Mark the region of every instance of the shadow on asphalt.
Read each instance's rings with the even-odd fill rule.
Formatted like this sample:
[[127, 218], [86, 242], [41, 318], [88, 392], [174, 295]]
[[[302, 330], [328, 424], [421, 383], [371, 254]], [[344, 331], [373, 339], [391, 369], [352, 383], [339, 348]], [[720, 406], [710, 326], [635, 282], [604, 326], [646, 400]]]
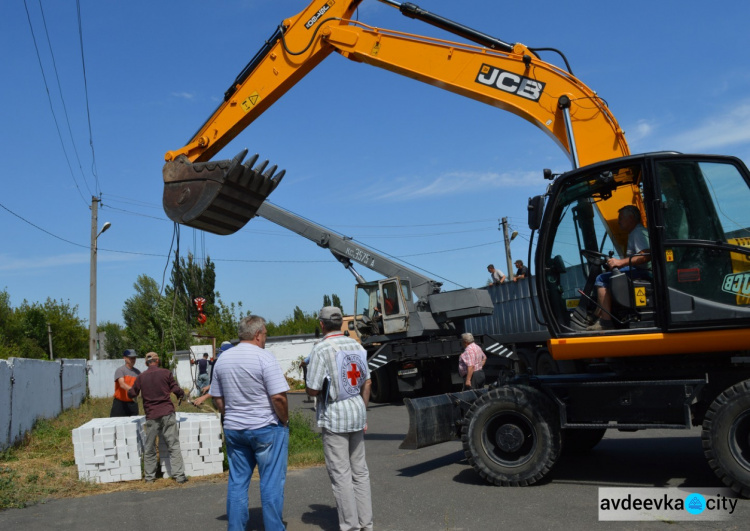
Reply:
[[[551, 475], [552, 481], [561, 481], [585, 484], [589, 483], [610, 484], [630, 484], [640, 486], [666, 487], [673, 484], [675, 478], [682, 479], [680, 486], [687, 487], [715, 487], [722, 486], [720, 481], [711, 470], [704, 457], [700, 439], [696, 437], [645, 438], [605, 439], [593, 450], [584, 454], [563, 455], [554, 468]], [[693, 475], [685, 479], [686, 472]]]
[[434, 459], [403, 468], [398, 470], [398, 476], [407, 477], [415, 477], [428, 472], [447, 466], [449, 466], [459, 461], [464, 458], [463, 451], [457, 451]]
[[302, 514], [301, 518], [301, 522], [307, 525], [313, 525], [324, 531], [335, 531], [339, 528], [338, 523], [338, 514], [336, 508], [326, 505], [320, 505], [316, 504], [309, 506], [310, 510]]
[[385, 403], [376, 403], [370, 402], [367, 409], [376, 409], [384, 407], [396, 406], [397, 407], [402, 406], [404, 405], [402, 401], [397, 401], [399, 402]]

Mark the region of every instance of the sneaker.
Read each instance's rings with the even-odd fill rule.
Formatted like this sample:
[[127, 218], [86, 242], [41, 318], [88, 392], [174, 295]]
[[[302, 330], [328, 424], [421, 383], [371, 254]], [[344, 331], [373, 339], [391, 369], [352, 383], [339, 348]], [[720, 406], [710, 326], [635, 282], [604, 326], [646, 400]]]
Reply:
[[593, 324], [587, 327], [586, 330], [591, 331], [596, 331], [611, 330], [613, 327], [611, 320], [606, 320], [599, 319]]
[[176, 479], [176, 483], [181, 484], [183, 484], [187, 482], [188, 480], [188, 478], [184, 476], [181, 478]]

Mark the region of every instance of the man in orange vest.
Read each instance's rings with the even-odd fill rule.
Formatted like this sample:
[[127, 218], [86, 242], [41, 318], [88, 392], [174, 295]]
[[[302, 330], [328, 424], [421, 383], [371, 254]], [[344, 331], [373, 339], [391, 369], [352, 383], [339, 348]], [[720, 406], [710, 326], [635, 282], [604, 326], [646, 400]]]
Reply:
[[120, 417], [135, 416], [139, 415], [139, 410], [138, 403], [129, 397], [127, 393], [134, 383], [140, 371], [134, 367], [137, 356], [136, 351], [132, 349], [124, 350], [123, 357], [125, 364], [117, 369], [115, 373], [115, 391], [110, 417]]

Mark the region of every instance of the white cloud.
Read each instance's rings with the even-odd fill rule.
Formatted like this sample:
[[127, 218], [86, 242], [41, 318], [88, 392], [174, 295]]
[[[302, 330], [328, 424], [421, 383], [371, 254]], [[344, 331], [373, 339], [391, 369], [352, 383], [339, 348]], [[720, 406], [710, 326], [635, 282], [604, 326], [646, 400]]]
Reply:
[[[489, 172], [450, 172], [434, 178], [409, 178], [409, 182], [400, 187], [397, 183], [393, 183], [394, 189], [380, 197], [392, 199], [410, 200], [420, 198], [485, 192], [490, 189], [534, 187], [538, 188], [543, 181], [541, 171], [528, 171], [526, 172], [507, 172], [503, 173]], [[382, 192], [382, 187], [377, 189]]]
[[635, 126], [626, 130], [626, 138], [628, 142], [634, 144], [643, 140], [653, 135], [658, 127], [655, 122], [650, 121], [643, 119], [636, 121]]
[[689, 152], [721, 150], [728, 147], [750, 142], [750, 102], [739, 105], [721, 114], [711, 117], [694, 129], [686, 131], [673, 137], [670, 142], [676, 149]]
[[194, 94], [187, 92], [173, 92], [171, 95], [175, 97], [183, 99], [190, 100], [194, 99]]
[[90, 262], [90, 253], [68, 253], [70, 254], [55, 255], [43, 257], [35, 257], [31, 258], [27, 257], [7, 255], [0, 255], [0, 270], [9, 271], [16, 270], [39, 269], [69, 265], [86, 263]]
[[[16, 256], [5, 254], [0, 254], [0, 271], [18, 271], [35, 270], [51, 268], [58, 268], [64, 266], [86, 264], [86, 270], [90, 265], [90, 252], [84, 252], [82, 253], [73, 253], [35, 257], [28, 257]], [[102, 250], [97, 255], [98, 263], [107, 262], [112, 262], [129, 261], [137, 259], [137, 255], [130, 255], [118, 253], [109, 253]]]

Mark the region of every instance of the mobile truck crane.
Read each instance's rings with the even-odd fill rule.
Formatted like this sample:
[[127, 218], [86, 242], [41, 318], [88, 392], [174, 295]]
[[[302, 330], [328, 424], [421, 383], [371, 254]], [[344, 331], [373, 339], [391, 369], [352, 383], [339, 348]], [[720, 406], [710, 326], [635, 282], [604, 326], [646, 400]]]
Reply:
[[[493, 307], [488, 290], [470, 288], [441, 292], [441, 283], [434, 280], [346, 237], [266, 201], [257, 210], [256, 215], [298, 234], [329, 250], [333, 255], [356, 278], [354, 329], [368, 353], [368, 360], [373, 382], [371, 398], [377, 402], [386, 402], [408, 393], [443, 393], [460, 387], [462, 381], [457, 371], [457, 354], [461, 351], [457, 333], [464, 329], [463, 322], [468, 318], [492, 314]], [[385, 279], [368, 282], [355, 269], [354, 264], [359, 264], [383, 275]]]
[[[483, 478], [498, 485], [531, 485], [549, 474], [563, 449], [593, 447], [608, 429], [632, 430], [702, 426], [703, 449], [711, 467], [727, 486], [750, 497], [750, 238], [748, 169], [738, 158], [662, 152], [631, 156], [622, 131], [602, 99], [569, 72], [541, 60], [534, 48], [510, 44], [424, 10], [412, 4], [383, 0], [409, 17], [428, 22], [478, 45], [446, 41], [370, 27], [350, 18], [361, 1], [318, 0], [282, 24], [231, 85], [219, 107], [184, 147], [166, 153], [164, 206], [173, 221], [221, 234], [233, 233], [247, 222], [278, 182], [274, 168], [267, 171], [229, 161], [210, 162], [212, 157], [331, 52], [419, 80], [513, 113], [542, 129], [568, 154], [574, 170], [560, 176], [544, 171], [551, 182], [546, 192], [529, 201], [529, 228], [540, 233], [534, 260], [537, 313], [549, 333], [547, 349], [554, 360], [573, 362], [576, 372], [562, 375], [510, 375], [488, 389], [406, 400], [411, 426], [402, 447], [417, 448], [460, 436], [469, 461]], [[594, 281], [607, 264], [606, 250], [624, 257], [628, 238], [618, 224], [618, 211], [625, 205], [636, 205], [650, 241], [650, 270], [639, 280], [613, 269], [610, 288], [611, 309], [599, 304]], [[598, 331], [590, 326], [597, 314], [611, 317], [613, 329]]]

